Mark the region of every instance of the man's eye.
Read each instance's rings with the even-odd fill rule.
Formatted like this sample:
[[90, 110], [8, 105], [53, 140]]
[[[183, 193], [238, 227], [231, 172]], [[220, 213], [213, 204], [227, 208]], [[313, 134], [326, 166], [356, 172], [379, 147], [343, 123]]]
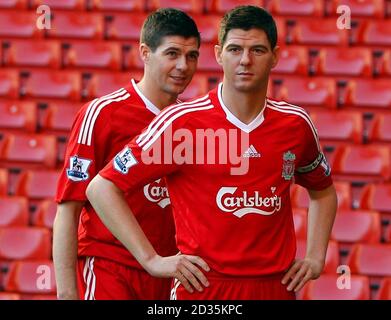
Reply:
[[236, 47], [232, 48], [229, 48], [228, 51], [233, 52], [239, 52], [240, 50], [240, 48], [234, 48]]
[[177, 55], [178, 54], [174, 51], [169, 52], [167, 54], [171, 57], [176, 57]]

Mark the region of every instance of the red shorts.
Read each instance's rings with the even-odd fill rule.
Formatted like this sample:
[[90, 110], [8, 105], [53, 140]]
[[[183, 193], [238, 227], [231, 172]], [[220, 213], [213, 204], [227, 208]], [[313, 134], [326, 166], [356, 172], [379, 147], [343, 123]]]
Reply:
[[281, 282], [283, 275], [279, 275], [267, 277], [256, 277], [252, 278], [248, 277], [214, 277], [206, 274], [210, 286], [204, 289], [202, 293], [195, 289], [193, 293], [189, 293], [181, 284], [177, 279], [174, 280], [171, 292], [171, 300], [295, 300], [296, 298], [295, 293], [287, 290], [287, 286], [282, 284]]
[[77, 274], [80, 299], [85, 300], [168, 300], [170, 295], [170, 291], [172, 280], [165, 278], [156, 278], [151, 276], [145, 271], [133, 268], [108, 260], [97, 257], [83, 257], [78, 260], [78, 267]]

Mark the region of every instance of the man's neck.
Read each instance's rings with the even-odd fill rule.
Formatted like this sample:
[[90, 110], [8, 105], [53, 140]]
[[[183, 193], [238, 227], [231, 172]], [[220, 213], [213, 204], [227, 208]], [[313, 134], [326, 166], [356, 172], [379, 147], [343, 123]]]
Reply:
[[138, 88], [145, 97], [154, 104], [157, 108], [161, 110], [167, 106], [174, 104], [177, 100], [177, 96], [175, 95], [171, 95], [158, 89], [158, 86], [153, 83], [154, 82], [147, 80], [144, 76], [141, 81], [136, 84]]
[[222, 98], [225, 106], [229, 109], [231, 113], [241, 121], [246, 124], [251, 123], [259, 114], [264, 107], [266, 97], [267, 87], [261, 88], [259, 90], [252, 92], [242, 92], [234, 89], [227, 85], [226, 86], [223, 81], [222, 94]]

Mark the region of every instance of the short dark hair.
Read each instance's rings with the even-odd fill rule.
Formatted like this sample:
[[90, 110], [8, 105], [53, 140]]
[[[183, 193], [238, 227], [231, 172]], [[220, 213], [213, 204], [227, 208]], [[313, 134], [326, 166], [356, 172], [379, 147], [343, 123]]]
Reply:
[[277, 42], [277, 28], [274, 20], [272, 16], [265, 9], [255, 6], [246, 5], [236, 7], [225, 14], [220, 24], [219, 35], [219, 44], [224, 46], [228, 32], [233, 29], [240, 29], [248, 31], [253, 28], [263, 30], [266, 34], [272, 49], [276, 46]]
[[157, 10], [149, 15], [144, 22], [142, 27], [140, 41], [148, 46], [154, 52], [157, 48], [162, 43], [162, 39], [166, 36], [181, 36], [187, 39], [188, 38], [193, 37], [197, 38], [198, 46], [200, 46], [201, 39], [200, 38], [200, 34], [194, 20], [184, 12], [180, 10], [172, 8], [163, 8]]

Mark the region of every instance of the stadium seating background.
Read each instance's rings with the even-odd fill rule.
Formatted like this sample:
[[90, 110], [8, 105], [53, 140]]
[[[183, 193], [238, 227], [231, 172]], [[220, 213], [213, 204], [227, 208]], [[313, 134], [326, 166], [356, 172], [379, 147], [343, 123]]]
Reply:
[[[170, 6], [184, 9], [194, 17], [201, 31], [202, 41], [199, 70], [182, 98], [189, 99], [215, 87], [222, 77], [221, 69], [215, 62], [213, 51], [221, 15], [237, 4], [256, 4], [268, 8], [276, 18], [279, 34], [279, 44], [282, 49], [280, 62], [273, 72], [269, 87], [269, 96], [306, 107], [317, 127], [323, 148], [333, 170], [339, 199], [339, 208], [329, 247], [325, 271], [319, 280], [310, 282], [297, 296], [303, 299], [391, 299], [391, 150], [391, 0], [195, 0], [191, 1], [167, 0], [0, 0], [0, 295], [0, 299], [55, 299], [55, 287], [51, 251], [52, 226], [56, 208], [53, 198], [59, 170], [63, 164], [66, 141], [75, 114], [81, 105], [93, 98], [113, 91], [127, 84], [130, 78], [141, 79], [143, 66], [138, 56], [138, 42], [140, 27], [148, 12], [157, 8]], [[298, 256], [304, 256], [308, 197], [304, 188], [294, 185], [291, 190], [298, 244]], [[36, 27], [36, 7], [46, 3], [51, 9], [51, 30], [41, 30]], [[339, 30], [336, 26], [338, 5], [348, 5], [352, 13], [351, 29]], [[350, 291], [336, 288], [338, 265], [349, 265], [352, 274]], [[39, 287], [39, 276], [47, 271], [51, 274], [49, 284]]]

